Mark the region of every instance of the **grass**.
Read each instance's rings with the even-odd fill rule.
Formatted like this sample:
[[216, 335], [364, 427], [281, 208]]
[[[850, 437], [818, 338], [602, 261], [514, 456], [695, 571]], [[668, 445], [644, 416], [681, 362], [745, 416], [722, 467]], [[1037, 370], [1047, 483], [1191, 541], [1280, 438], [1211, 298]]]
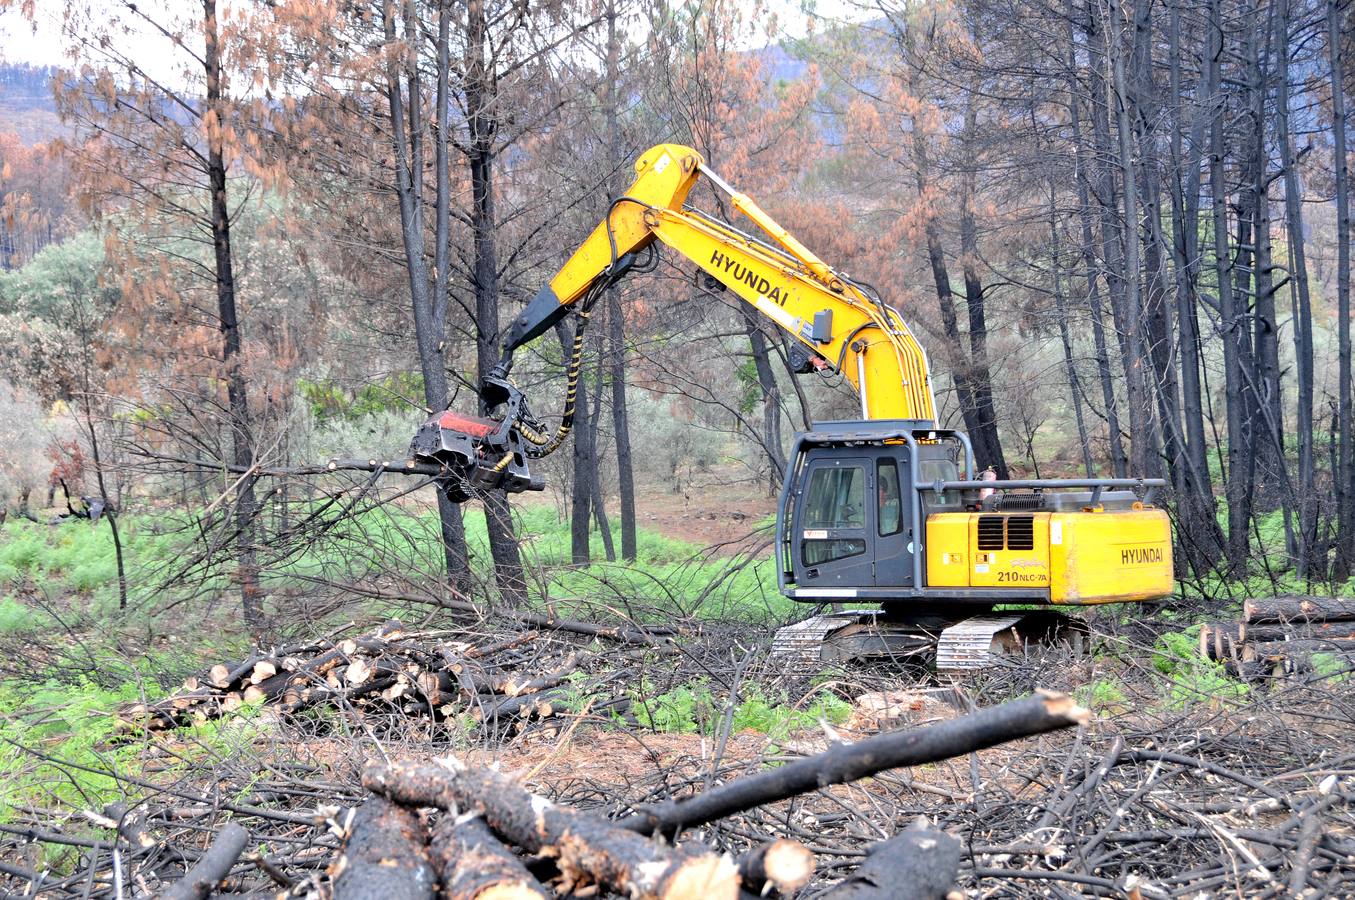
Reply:
[[[116, 559], [110, 530], [104, 524], [92, 524], [84, 520], [72, 520], [55, 525], [37, 524], [20, 518], [0, 526], [0, 590], [26, 580], [49, 592], [92, 593], [116, 588]], [[143, 572], [166, 567], [181, 558], [189, 538], [177, 532], [179, 523], [159, 515], [124, 516], [118, 520], [126, 558]]]
[[0, 685], [0, 822], [11, 819], [17, 803], [43, 798], [44, 806], [54, 800], [74, 807], [97, 810], [124, 795], [121, 784], [109, 772], [137, 775], [139, 747], [108, 744], [117, 727], [109, 712], [120, 703], [136, 699], [140, 692], [133, 682], [111, 690], [89, 681], [66, 683], [51, 681], [38, 685]]
[[[762, 620], [785, 617], [794, 606], [777, 592], [771, 559], [748, 560], [704, 555], [702, 547], [642, 528], [637, 531], [637, 562], [630, 564], [604, 562], [601, 536], [595, 529], [591, 535], [593, 566], [570, 566], [569, 522], [560, 520], [552, 506], [539, 505], [515, 509], [515, 523], [534, 601], [596, 613], [599, 606], [643, 619], [663, 618], [674, 614]], [[367, 510], [328, 530], [324, 540], [310, 546], [265, 573], [265, 588], [304, 590], [311, 577], [364, 577], [392, 571], [435, 574], [440, 566], [436, 512], [388, 505]], [[0, 527], [0, 598], [26, 585], [52, 595], [82, 595], [105, 611], [116, 599], [116, 567], [109, 529], [78, 520], [49, 527], [18, 519]], [[146, 513], [119, 518], [132, 591], [169, 580], [165, 600], [172, 598], [175, 567], [194, 550], [189, 516]], [[484, 582], [493, 578], [484, 513], [468, 506], [464, 518], [475, 574]], [[12, 602], [0, 605], [0, 632], [15, 615]], [[225, 576], [210, 576], [208, 591], [225, 587]]]
[[[772, 560], [706, 556], [703, 547], [642, 528], [638, 530], [636, 563], [605, 563], [600, 533], [595, 528], [590, 535], [592, 566], [571, 566], [569, 522], [561, 520], [551, 506], [538, 505], [514, 509], [515, 528], [529, 579], [529, 596], [540, 606], [550, 601], [558, 612], [595, 616], [608, 609], [637, 620], [663, 620], [675, 614], [760, 621], [784, 618], [794, 606], [777, 592]], [[386, 506], [363, 513], [332, 532], [325, 546], [312, 548], [288, 563], [273, 578], [274, 586], [305, 583], [299, 576], [320, 577], [337, 569], [352, 569], [356, 560], [369, 559], [369, 564], [357, 575], [376, 575], [383, 571], [436, 572], [439, 566], [438, 520], [434, 511], [414, 511]], [[463, 516], [475, 576], [485, 583], [493, 577], [484, 513], [469, 506]]]
[[[660, 693], [643, 681], [631, 691], [633, 712], [642, 726], [661, 733], [698, 733], [707, 738], [715, 737], [727, 712], [727, 703], [716, 698], [707, 681], [697, 680]], [[749, 686], [732, 712], [731, 734], [750, 730], [769, 736], [774, 741], [782, 740], [792, 732], [812, 728], [822, 719], [834, 724], [845, 722], [851, 714], [851, 704], [826, 691], [821, 691], [808, 706], [801, 708], [772, 700], [757, 686]]]

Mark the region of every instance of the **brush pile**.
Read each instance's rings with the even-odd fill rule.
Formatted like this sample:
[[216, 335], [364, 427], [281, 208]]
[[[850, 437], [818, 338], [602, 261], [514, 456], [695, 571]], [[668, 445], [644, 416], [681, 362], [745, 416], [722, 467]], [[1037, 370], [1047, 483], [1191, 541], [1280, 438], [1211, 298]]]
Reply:
[[[1166, 898], [1355, 896], [1355, 755], [1350, 746], [1355, 679], [1319, 671], [1242, 683], [1189, 669], [1166, 674], [1145, 663], [1156, 645], [1125, 644], [1088, 662], [1036, 658], [964, 683], [922, 688], [903, 685], [895, 672], [859, 670], [837, 674], [830, 688], [852, 703], [851, 719], [779, 733], [738, 730], [731, 715], [742, 698], [783, 695], [751, 666], [762, 650], [741, 634], [709, 629], [680, 645], [654, 633], [609, 637], [541, 626], [509, 632], [498, 619], [441, 631], [413, 631], [393, 622], [360, 635], [301, 643], [209, 669], [164, 701], [123, 708], [115, 757], [57, 759], [47, 745], [13, 746], [10, 771], [49, 779], [0, 815], [0, 894], [60, 898], [186, 897], [398, 898], [795, 896], [804, 900], [966, 896]], [[660, 695], [701, 675], [723, 690], [699, 733], [660, 731], [647, 710]], [[1067, 696], [1027, 695], [1032, 683], [1076, 683], [1100, 714], [1089, 723]], [[553, 712], [474, 717], [474, 711], [528, 698]], [[634, 704], [635, 720], [585, 710], [611, 701]], [[220, 727], [168, 729], [172, 722], [214, 721]]]
[[[800, 839], [776, 838], [760, 841], [736, 856], [706, 839], [678, 840], [688, 830], [736, 822], [743, 814], [905, 767], [935, 763], [1086, 722], [1088, 715], [1065, 694], [1041, 693], [921, 728], [879, 734], [854, 743], [838, 743], [821, 753], [718, 783], [698, 792], [629, 807], [618, 819], [550, 800], [490, 767], [466, 764], [457, 759], [367, 764], [360, 779], [366, 795], [330, 805], [322, 796], [311, 818], [218, 799], [237, 816], [213, 829], [207, 846], [175, 846], [150, 834], [170, 810], [106, 810], [99, 823], [115, 829], [125, 844], [97, 841], [83, 886], [76, 878], [47, 889], [54, 896], [92, 887], [89, 896], [120, 895], [129, 876], [140, 894], [176, 898], [242, 895], [347, 900], [510, 900], [514, 898], [628, 897], [632, 900], [737, 900], [754, 896], [795, 896], [815, 875], [815, 852]], [[961, 842], [920, 819], [875, 846], [853, 872], [824, 895], [829, 900], [889, 900], [907, 883], [912, 897], [940, 900], [950, 894], [961, 864]], [[289, 854], [244, 853], [248, 847], [285, 845], [299, 839], [305, 846]], [[190, 819], [211, 815], [201, 804], [187, 804]], [[251, 831], [250, 823], [267, 825], [267, 836]]]

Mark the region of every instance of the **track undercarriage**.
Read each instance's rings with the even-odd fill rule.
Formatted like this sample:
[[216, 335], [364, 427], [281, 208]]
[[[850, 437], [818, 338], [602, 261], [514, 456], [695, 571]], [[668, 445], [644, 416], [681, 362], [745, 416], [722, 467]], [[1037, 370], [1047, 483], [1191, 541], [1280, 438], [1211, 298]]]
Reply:
[[771, 648], [771, 660], [791, 671], [813, 673], [828, 665], [867, 660], [884, 660], [920, 666], [933, 666], [938, 673], [962, 673], [983, 669], [999, 663], [1004, 656], [1020, 653], [1028, 646], [1065, 645], [1080, 654], [1088, 633], [1084, 622], [1051, 610], [1013, 610], [969, 609], [946, 612], [916, 613], [887, 608], [822, 613], [776, 631]]

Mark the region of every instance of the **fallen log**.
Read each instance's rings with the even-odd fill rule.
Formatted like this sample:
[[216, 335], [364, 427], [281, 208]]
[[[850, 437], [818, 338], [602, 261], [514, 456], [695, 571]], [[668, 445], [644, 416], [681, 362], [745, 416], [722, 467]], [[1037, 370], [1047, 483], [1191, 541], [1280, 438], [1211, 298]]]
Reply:
[[810, 882], [815, 870], [815, 857], [812, 851], [797, 841], [783, 838], [761, 843], [738, 859], [738, 869], [744, 890], [759, 895], [765, 895], [771, 890], [785, 896], [791, 896]]
[[351, 813], [342, 853], [331, 868], [334, 900], [429, 900], [433, 898], [436, 878], [424, 848], [425, 834], [416, 812], [396, 805], [381, 797], [371, 797]]
[[250, 835], [245, 828], [235, 823], [227, 823], [218, 832], [210, 847], [184, 877], [160, 893], [161, 900], [203, 900], [211, 895], [229, 872], [243, 851]]
[[386, 764], [370, 766], [363, 774], [363, 787], [392, 801], [413, 806], [431, 806], [446, 810], [471, 810], [479, 812], [497, 835], [529, 852], [553, 854], [571, 889], [594, 883], [637, 900], [735, 900], [739, 890], [739, 875], [731, 858], [702, 847], [667, 847], [616, 827], [612, 823], [555, 804], [542, 797], [533, 795], [501, 774], [482, 768], [468, 768], [450, 756], [440, 764]]
[[1284, 641], [1249, 644], [1246, 649], [1248, 660], [1242, 664], [1243, 675], [1251, 680], [1263, 680], [1280, 676], [1309, 676], [1332, 677], [1355, 671], [1355, 643], [1349, 642], [1335, 643], [1323, 641]]
[[662, 651], [677, 652], [672, 639], [678, 632], [670, 626], [617, 626], [557, 618], [550, 616], [531, 613], [518, 613], [515, 618], [529, 626], [541, 629], [563, 631], [623, 643], [649, 646]]
[[1273, 624], [1294, 621], [1355, 621], [1355, 599], [1345, 599], [1303, 596], [1284, 596], [1282, 597], [1249, 599], [1244, 602], [1243, 621], [1249, 624]]
[[579, 668], [580, 663], [588, 659], [590, 655], [570, 654], [562, 664], [554, 670], [532, 678], [510, 678], [503, 683], [501, 691], [511, 698], [538, 693], [544, 690], [558, 686]]
[[1355, 643], [1348, 640], [1329, 640], [1316, 639], [1263, 642], [1250, 642], [1244, 645], [1244, 661], [1290, 659], [1309, 659], [1315, 654], [1327, 654], [1338, 655], [1355, 654]]
[[507, 650], [513, 649], [540, 637], [540, 632], [534, 631], [528, 631], [519, 635], [482, 647], [472, 647], [463, 654], [467, 659], [486, 658]]
[[[550, 704], [550, 694], [593, 656], [583, 651], [557, 657], [536, 653], [529, 659], [512, 660], [503, 656], [511, 647], [539, 637], [539, 631], [480, 647], [422, 641], [423, 635], [407, 633], [398, 620], [391, 620], [370, 635], [333, 643], [323, 640], [288, 649], [287, 655], [256, 655], [243, 663], [214, 665], [206, 674], [189, 678], [177, 693], [153, 703], [132, 703], [119, 708], [119, 718], [128, 729], [161, 730], [226, 715], [249, 703], [260, 702], [276, 706], [283, 714], [294, 714], [319, 704], [364, 706], [384, 702], [437, 719], [471, 708], [490, 711], [489, 720], [550, 715], [559, 708]], [[494, 665], [472, 658], [497, 655]]]
[[887, 841], [873, 845], [869, 850], [866, 861], [844, 880], [822, 896], [822, 900], [944, 900], [951, 891], [958, 873], [961, 855], [961, 843], [952, 836], [928, 827], [922, 819]]
[[848, 783], [889, 769], [930, 763], [961, 756], [1005, 742], [1087, 722], [1090, 714], [1065, 693], [1041, 693], [923, 728], [883, 733], [852, 744], [839, 744], [822, 753], [726, 783], [703, 793], [641, 808], [617, 823], [620, 827], [643, 834], [661, 832], [668, 835], [760, 806], [835, 784]]
[[1200, 653], [1203, 658], [1222, 662], [1241, 659], [1242, 649], [1242, 625], [1238, 623], [1202, 623], [1200, 630]]
[[528, 871], [520, 859], [494, 836], [485, 822], [478, 814], [470, 813], [460, 816], [445, 815], [433, 830], [429, 850], [434, 866], [437, 871], [443, 900], [539, 900], [550, 896], [546, 890]]
[[1347, 642], [1355, 641], [1355, 621], [1308, 621], [1298, 620], [1288, 624], [1255, 624], [1245, 623], [1238, 626], [1242, 639], [1244, 643], [1263, 643], [1287, 641], [1308, 641], [1317, 640]]
[[530, 694], [501, 700], [496, 696], [485, 696], [478, 698], [471, 708], [471, 715], [475, 721], [491, 724], [499, 720], [516, 717], [529, 718], [547, 718], [556, 711], [555, 701], [561, 700], [563, 696], [559, 691], [543, 694]]

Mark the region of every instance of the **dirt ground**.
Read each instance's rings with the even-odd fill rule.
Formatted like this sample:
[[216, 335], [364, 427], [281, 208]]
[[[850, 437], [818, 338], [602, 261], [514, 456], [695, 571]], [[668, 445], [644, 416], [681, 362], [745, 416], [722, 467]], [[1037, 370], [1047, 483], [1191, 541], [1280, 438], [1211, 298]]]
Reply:
[[713, 472], [703, 476], [699, 483], [686, 486], [682, 492], [673, 492], [661, 487], [641, 487], [636, 495], [637, 515], [640, 526], [656, 530], [666, 536], [704, 547], [727, 544], [736, 546], [757, 529], [760, 522], [776, 512], [776, 498], [767, 496], [766, 485], [733, 480], [732, 473]]

